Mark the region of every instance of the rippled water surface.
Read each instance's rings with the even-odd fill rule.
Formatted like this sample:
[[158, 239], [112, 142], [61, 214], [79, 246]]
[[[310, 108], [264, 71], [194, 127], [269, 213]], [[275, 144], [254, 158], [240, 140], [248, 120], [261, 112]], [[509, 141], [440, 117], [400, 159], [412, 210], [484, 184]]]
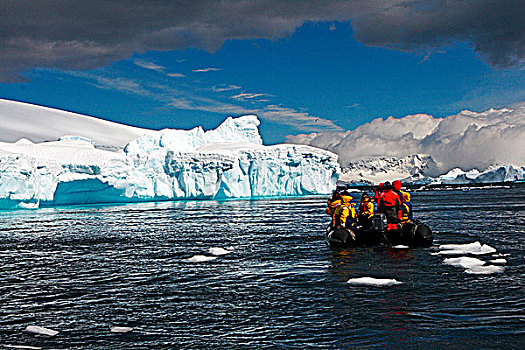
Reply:
[[[0, 213], [0, 345], [31, 346], [46, 349], [204, 349], [326, 348], [475, 349], [525, 349], [525, 209], [525, 188], [414, 192], [413, 203], [417, 216], [435, 231], [436, 246], [426, 249], [358, 248], [332, 252], [324, 242], [323, 233], [328, 220], [323, 211], [325, 199], [320, 197], [248, 201], [202, 201], [114, 206], [73, 207], [30, 211]], [[483, 275], [467, 273], [464, 268], [444, 264], [445, 256], [439, 254], [439, 244], [476, 242], [492, 246], [497, 252], [475, 256], [488, 264], [497, 259], [504, 272]], [[351, 285], [346, 282], [357, 277], [392, 278], [402, 283], [389, 286]], [[42, 326], [61, 332], [53, 337], [39, 337], [24, 331], [28, 325]], [[212, 247], [233, 250], [230, 254], [214, 256], [207, 250]], [[217, 257], [211, 261], [193, 262], [187, 260], [197, 255]], [[112, 333], [112, 326], [133, 327], [129, 333]]]

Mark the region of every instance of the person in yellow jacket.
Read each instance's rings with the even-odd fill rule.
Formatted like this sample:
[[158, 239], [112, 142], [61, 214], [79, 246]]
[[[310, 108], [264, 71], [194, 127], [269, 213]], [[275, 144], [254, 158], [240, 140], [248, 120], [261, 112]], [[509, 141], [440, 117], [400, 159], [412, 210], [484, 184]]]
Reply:
[[332, 226], [337, 229], [342, 227], [346, 228], [350, 228], [354, 223], [357, 215], [354, 204], [351, 203], [352, 198], [349, 194], [343, 193], [340, 198], [341, 198], [341, 203], [335, 210], [332, 219]]
[[335, 210], [341, 203], [341, 199], [340, 194], [336, 188], [331, 197], [327, 200], [327, 208], [325, 209], [325, 213], [331, 216], [332, 218], [335, 211]]
[[357, 220], [359, 225], [368, 228], [371, 224], [371, 219], [374, 214], [374, 208], [373, 199], [367, 193], [363, 193], [359, 207]]
[[403, 201], [401, 208], [401, 223], [405, 223], [409, 222], [412, 218], [412, 212], [411, 197], [410, 193], [402, 191]]

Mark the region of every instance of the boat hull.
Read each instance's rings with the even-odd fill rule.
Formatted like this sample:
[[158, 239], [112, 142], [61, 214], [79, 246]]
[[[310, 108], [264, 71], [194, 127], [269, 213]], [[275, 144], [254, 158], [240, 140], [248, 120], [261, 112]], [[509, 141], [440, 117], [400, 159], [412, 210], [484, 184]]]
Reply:
[[374, 218], [370, 227], [366, 228], [360, 227], [335, 229], [329, 225], [325, 237], [325, 239], [328, 245], [333, 248], [340, 248], [362, 246], [391, 245], [389, 246], [404, 245], [410, 247], [428, 247], [432, 245], [433, 239], [433, 235], [431, 229], [425, 224], [415, 220], [402, 224], [397, 224], [394, 229], [391, 225], [386, 225], [383, 217], [379, 216]]

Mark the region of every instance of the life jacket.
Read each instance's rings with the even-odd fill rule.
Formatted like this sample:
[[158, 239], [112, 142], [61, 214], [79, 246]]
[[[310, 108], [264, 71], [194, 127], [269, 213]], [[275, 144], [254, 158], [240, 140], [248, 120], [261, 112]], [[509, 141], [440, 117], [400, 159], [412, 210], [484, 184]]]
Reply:
[[373, 216], [374, 212], [374, 206], [372, 202], [368, 200], [360, 203], [359, 210], [358, 209], [359, 214], [367, 217], [370, 218]]
[[337, 199], [330, 201], [329, 199], [328, 201], [328, 205], [326, 209], [325, 208], [325, 213], [331, 216], [333, 216], [335, 211], [337, 207], [341, 205], [341, 199]]
[[407, 203], [403, 203], [401, 213], [402, 211], [401, 218], [401, 223], [405, 223], [409, 221], [410, 221], [411, 215], [411, 209]]
[[[402, 191], [402, 197], [403, 195], [402, 202], [403, 203], [402, 208], [403, 212], [407, 211], [406, 212], [406, 216], [408, 216], [408, 219], [412, 219], [413, 215], [412, 211], [411, 196], [409, 192], [406, 192]], [[400, 220], [404, 220], [405, 213], [404, 215], [404, 212]]]

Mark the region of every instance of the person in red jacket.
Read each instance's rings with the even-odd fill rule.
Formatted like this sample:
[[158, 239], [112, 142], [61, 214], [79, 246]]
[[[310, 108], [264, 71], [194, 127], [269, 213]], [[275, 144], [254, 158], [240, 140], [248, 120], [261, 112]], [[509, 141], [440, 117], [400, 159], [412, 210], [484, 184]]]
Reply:
[[377, 212], [384, 213], [387, 217], [387, 221], [391, 224], [395, 224], [399, 221], [398, 214], [401, 208], [401, 200], [398, 195], [398, 194], [393, 191], [393, 188], [390, 182], [385, 182], [383, 187], [384, 191], [380, 195], [378, 203], [378, 208]]
[[375, 187], [374, 188], [375, 195], [374, 196], [374, 202], [376, 203], [380, 202], [379, 201], [380, 196], [383, 191], [384, 183], [380, 183], [379, 186]]
[[402, 196], [401, 185], [402, 185], [400, 181], [401, 180], [394, 180], [392, 184], [394, 193], [397, 193], [400, 198], [401, 202], [403, 202]]

